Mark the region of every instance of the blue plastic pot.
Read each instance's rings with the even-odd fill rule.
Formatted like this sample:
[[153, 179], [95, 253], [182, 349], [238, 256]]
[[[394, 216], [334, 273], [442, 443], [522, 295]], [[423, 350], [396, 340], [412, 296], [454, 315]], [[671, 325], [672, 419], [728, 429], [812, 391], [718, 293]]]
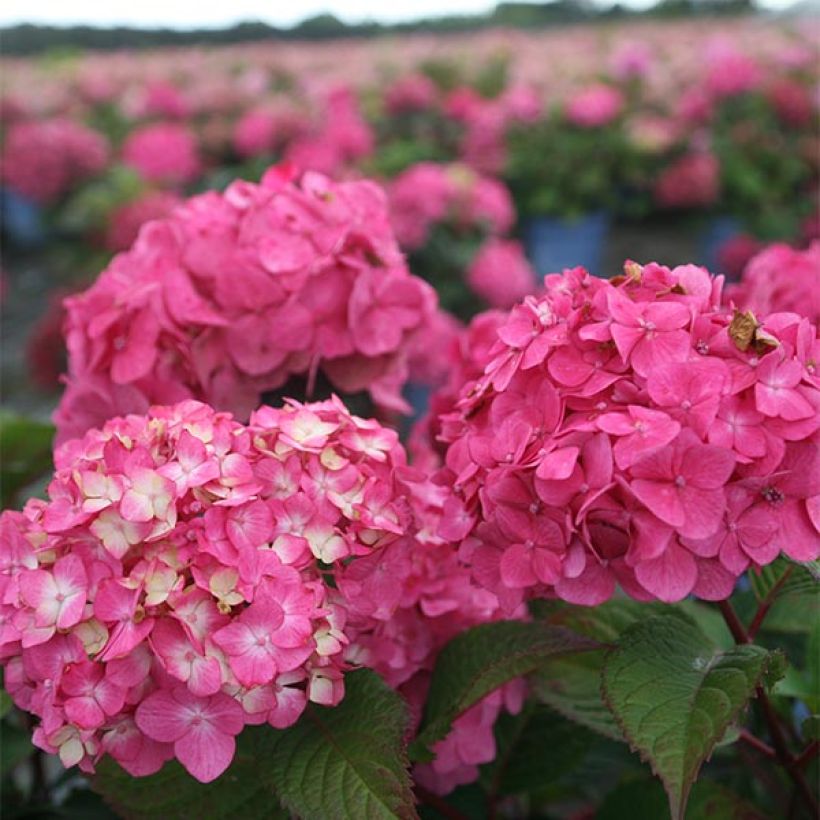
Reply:
[[611, 222], [611, 215], [605, 211], [597, 211], [572, 220], [542, 216], [530, 218], [524, 225], [524, 241], [527, 254], [539, 277], [581, 265], [591, 273], [600, 276], [603, 268], [603, 253]]
[[722, 247], [726, 242], [741, 233], [743, 229], [741, 223], [733, 217], [723, 215], [714, 218], [703, 227], [698, 242], [698, 263], [706, 267], [711, 273], [716, 274], [723, 273], [720, 269], [719, 255]]
[[412, 409], [411, 414], [403, 418], [401, 428], [403, 435], [408, 435], [412, 426], [428, 412], [432, 391], [430, 386], [420, 383], [410, 382], [405, 385], [403, 392], [403, 397], [410, 405]]
[[0, 223], [10, 244], [22, 248], [31, 248], [43, 245], [47, 237], [41, 208], [37, 204], [13, 190], [2, 186], [0, 190]]

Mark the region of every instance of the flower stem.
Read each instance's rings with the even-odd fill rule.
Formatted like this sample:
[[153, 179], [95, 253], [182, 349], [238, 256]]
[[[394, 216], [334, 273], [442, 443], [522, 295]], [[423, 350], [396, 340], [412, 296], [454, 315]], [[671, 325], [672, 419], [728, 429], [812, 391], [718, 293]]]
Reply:
[[[798, 763], [799, 759], [794, 757], [789, 749], [781, 721], [767, 694], [762, 686], [758, 686], [756, 692], [757, 702], [768, 728], [776, 758], [792, 780], [802, 799], [812, 813], [812, 817], [817, 817], [820, 812], [820, 806]], [[719, 601], [718, 606], [731, 633], [738, 645], [751, 644], [752, 641], [729, 600]]]

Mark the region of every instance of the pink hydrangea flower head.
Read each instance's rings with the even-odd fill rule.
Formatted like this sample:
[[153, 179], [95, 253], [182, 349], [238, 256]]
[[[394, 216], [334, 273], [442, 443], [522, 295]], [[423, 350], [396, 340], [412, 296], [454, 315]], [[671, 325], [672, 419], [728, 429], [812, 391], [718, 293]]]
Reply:
[[199, 175], [202, 165], [196, 140], [192, 132], [184, 125], [160, 122], [139, 127], [130, 133], [122, 148], [122, 158], [125, 164], [135, 169], [145, 181], [173, 187], [180, 187], [190, 183]]
[[412, 339], [424, 329], [437, 308], [433, 289], [408, 272], [390, 227], [382, 191], [368, 181], [337, 183], [311, 172], [297, 182], [292, 169], [282, 166], [272, 169], [259, 185], [237, 181], [223, 194], [211, 192], [190, 199], [165, 218], [145, 225], [132, 249], [116, 257], [88, 291], [67, 301], [68, 387], [56, 416], [60, 441], [122, 412], [143, 412], [152, 404], [196, 398], [246, 418], [263, 393], [283, 388], [291, 378], [301, 378], [310, 388], [320, 372], [339, 390], [354, 392], [368, 390], [376, 403], [391, 410], [406, 411], [400, 392], [407, 373], [407, 358]]
[[654, 198], [660, 206], [666, 208], [703, 208], [711, 206], [717, 200], [719, 193], [719, 162], [713, 154], [706, 152], [693, 152], [681, 156], [661, 172], [656, 181], [654, 189]]
[[[442, 415], [416, 432], [413, 445], [431, 465], [444, 464], [436, 481], [452, 489], [451, 522], [439, 531], [461, 541], [460, 553], [471, 565], [475, 582], [496, 595], [502, 607], [511, 612], [527, 597], [554, 596], [591, 606], [610, 597], [617, 586], [639, 600], [677, 601], [691, 593], [710, 600], [728, 596], [740, 572], [772, 562], [780, 553], [801, 561], [820, 555], [814, 497], [817, 471], [820, 392], [816, 374], [817, 328], [796, 312], [761, 315], [737, 312], [722, 294], [722, 280], [691, 264], [675, 268], [626, 262], [624, 276], [608, 281], [594, 279], [581, 268], [546, 277], [544, 294], [528, 297], [492, 327], [494, 337], [470, 366], [458, 398], [441, 391], [432, 404]], [[448, 445], [442, 454], [425, 436], [432, 433]]]
[[536, 275], [526, 258], [521, 244], [513, 240], [503, 240], [491, 238], [482, 245], [472, 262], [467, 272], [467, 280], [471, 289], [493, 308], [508, 308], [535, 290]]
[[599, 128], [607, 125], [616, 119], [620, 114], [624, 106], [624, 99], [622, 93], [616, 88], [603, 84], [596, 84], [580, 90], [569, 101], [566, 106], [566, 116], [570, 123], [583, 128]]
[[764, 249], [749, 261], [738, 284], [729, 289], [728, 294], [740, 308], [753, 310], [757, 313], [782, 312], [793, 312], [807, 317], [814, 323], [820, 322], [820, 240], [816, 240], [805, 250], [796, 249], [784, 244], [775, 244]]
[[0, 158], [0, 177], [5, 184], [40, 204], [51, 204], [70, 191], [79, 183], [103, 170], [111, 158], [109, 147], [104, 135], [66, 117], [16, 122], [11, 124], [5, 137]]
[[[308, 701], [334, 706], [343, 697], [347, 647], [365, 627], [358, 614], [390, 611], [398, 602], [388, 584], [370, 581], [378, 552], [389, 562], [393, 544], [402, 539], [411, 545], [415, 526], [397, 478], [407, 462], [395, 432], [350, 414], [337, 398], [320, 403], [261, 408], [246, 426], [196, 401], [152, 408], [147, 414], [118, 417], [57, 448], [48, 501], [31, 501], [23, 513], [8, 511], [0, 515], [0, 662], [20, 672], [5, 679], [14, 702], [40, 719], [34, 743], [89, 772], [102, 752], [109, 753], [135, 776], [150, 774], [173, 756], [202, 783], [218, 777], [232, 761], [236, 736], [246, 724], [268, 723], [282, 729], [296, 722]], [[335, 572], [362, 580], [349, 600], [326, 581]]]

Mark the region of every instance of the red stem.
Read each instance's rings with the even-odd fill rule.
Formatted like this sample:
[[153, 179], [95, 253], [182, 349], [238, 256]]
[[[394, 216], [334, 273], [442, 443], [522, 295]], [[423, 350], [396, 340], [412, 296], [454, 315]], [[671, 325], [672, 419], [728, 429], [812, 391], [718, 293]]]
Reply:
[[795, 761], [795, 766], [801, 769], [817, 755], [820, 750], [820, 742], [815, 740], [810, 743], [798, 756]]
[[[763, 687], [759, 686], [756, 690], [757, 702], [767, 725], [776, 757], [793, 781], [798, 791], [814, 817], [820, 816], [820, 806], [795, 758], [789, 750], [781, 722]], [[746, 630], [729, 601], [725, 600], [717, 603], [731, 633], [738, 644], [751, 644], [752, 642]]]
[[776, 753], [774, 749], [759, 738], [743, 727], [740, 731], [740, 739], [752, 748], [756, 750], [766, 757], [772, 759], [776, 759]]

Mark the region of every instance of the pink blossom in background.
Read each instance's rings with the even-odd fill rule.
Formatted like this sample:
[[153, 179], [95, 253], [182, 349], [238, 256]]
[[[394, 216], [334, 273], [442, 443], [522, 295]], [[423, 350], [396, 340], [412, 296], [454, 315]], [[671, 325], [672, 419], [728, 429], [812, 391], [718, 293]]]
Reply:
[[155, 117], [179, 120], [187, 118], [191, 113], [191, 106], [180, 88], [170, 82], [164, 81], [149, 82], [143, 93], [137, 107], [137, 115], [146, 118]]
[[810, 124], [813, 117], [817, 117], [817, 105], [813, 101], [808, 89], [802, 84], [788, 78], [778, 78], [766, 91], [767, 96], [781, 120], [788, 125], [799, 128]]
[[467, 270], [467, 281], [471, 289], [493, 308], [508, 308], [535, 290], [536, 284], [536, 275], [529, 263], [519, 242], [512, 240], [489, 239], [481, 247]]
[[437, 89], [433, 81], [423, 73], [408, 73], [402, 75], [385, 90], [385, 105], [388, 112], [392, 114], [397, 114], [406, 112], [423, 111], [432, 107], [438, 95]]
[[704, 152], [693, 152], [684, 155], [665, 168], [656, 179], [654, 190], [655, 201], [663, 208], [690, 208], [707, 207], [715, 203], [719, 194], [720, 176], [719, 162], [713, 154]]
[[276, 116], [272, 111], [261, 108], [247, 111], [236, 124], [233, 133], [233, 145], [238, 154], [243, 157], [265, 156], [272, 153], [279, 137]]
[[646, 43], [639, 41], [631, 41], [621, 44], [613, 54], [610, 62], [613, 75], [620, 80], [628, 80], [642, 77], [648, 74], [652, 68], [655, 61], [653, 51]]
[[157, 123], [139, 127], [130, 133], [122, 148], [122, 156], [123, 162], [136, 170], [144, 180], [174, 187], [183, 186], [193, 181], [201, 170], [201, 160], [195, 136], [186, 126], [172, 123]]
[[422, 162], [411, 166], [396, 177], [389, 189], [391, 219], [398, 241], [406, 250], [414, 250], [424, 245], [434, 225], [448, 223], [457, 230], [476, 228], [490, 234], [504, 234], [511, 228], [515, 218], [514, 205], [509, 191], [499, 180], [476, 172], [465, 165]]
[[720, 271], [727, 276], [728, 281], [737, 281], [748, 263], [763, 247], [761, 242], [748, 234], [740, 233], [726, 241], [718, 252]]
[[622, 93], [616, 88], [603, 84], [596, 84], [583, 89], [574, 94], [567, 104], [565, 111], [568, 121], [577, 126], [587, 128], [593, 128], [605, 126], [617, 118], [620, 114], [624, 106], [624, 99]]
[[0, 177], [3, 182], [39, 204], [50, 204], [66, 194], [80, 182], [102, 171], [109, 162], [110, 154], [106, 138], [101, 134], [81, 124], [65, 118], [13, 122], [6, 134], [0, 158]]
[[[617, 585], [638, 600], [678, 601], [690, 594], [714, 601], [728, 597], [740, 572], [771, 562], [781, 552], [802, 561], [819, 556], [820, 540], [810, 510], [816, 482], [801, 477], [820, 474], [820, 393], [812, 364], [817, 340], [816, 327], [796, 313], [759, 313], [756, 319], [736, 315], [721, 295], [722, 280], [691, 264], [673, 268], [628, 262], [619, 283], [596, 279], [580, 268], [545, 277], [545, 295], [528, 297], [504, 318], [456, 403], [440, 402], [439, 437], [448, 444], [439, 483], [455, 488], [448, 507], [452, 521], [462, 521], [460, 556], [472, 566], [473, 577], [511, 611], [527, 598], [556, 595], [569, 602], [592, 605], [610, 598]], [[781, 536], [764, 552], [757, 541], [741, 542], [723, 536], [742, 515], [751, 521], [782, 507]], [[783, 256], [796, 252], [779, 247], [774, 265], [778, 273], [810, 264], [817, 288], [817, 248], [804, 253], [807, 258], [789, 264]], [[415, 448], [426, 440], [417, 434]]]
[[270, 170], [259, 185], [237, 181], [222, 194], [211, 192], [188, 200], [165, 219], [147, 224], [131, 250], [116, 257], [90, 290], [67, 301], [68, 386], [55, 416], [61, 441], [105, 420], [110, 410], [143, 412], [152, 403], [199, 398], [246, 418], [264, 392], [282, 387], [292, 375], [304, 375], [310, 382], [320, 369], [340, 391], [369, 390], [376, 404], [399, 411], [406, 407], [399, 393], [407, 375], [408, 344], [413, 334], [422, 331], [435, 309], [435, 294], [427, 284], [409, 273], [389, 227], [384, 195], [370, 182], [335, 183], [317, 174], [307, 174], [297, 183], [293, 169], [281, 166]]
[[759, 65], [751, 56], [745, 54], [728, 41], [718, 41], [711, 44], [706, 51], [707, 74], [706, 78], [707, 88], [714, 97], [721, 98], [733, 96], [757, 88], [763, 79], [763, 74]]
[[820, 323], [820, 241], [815, 240], [806, 250], [796, 249], [784, 244], [775, 244], [764, 249], [749, 261], [738, 284], [731, 287], [727, 294], [742, 309], [750, 309], [758, 313], [791, 312], [804, 316], [814, 323]]

